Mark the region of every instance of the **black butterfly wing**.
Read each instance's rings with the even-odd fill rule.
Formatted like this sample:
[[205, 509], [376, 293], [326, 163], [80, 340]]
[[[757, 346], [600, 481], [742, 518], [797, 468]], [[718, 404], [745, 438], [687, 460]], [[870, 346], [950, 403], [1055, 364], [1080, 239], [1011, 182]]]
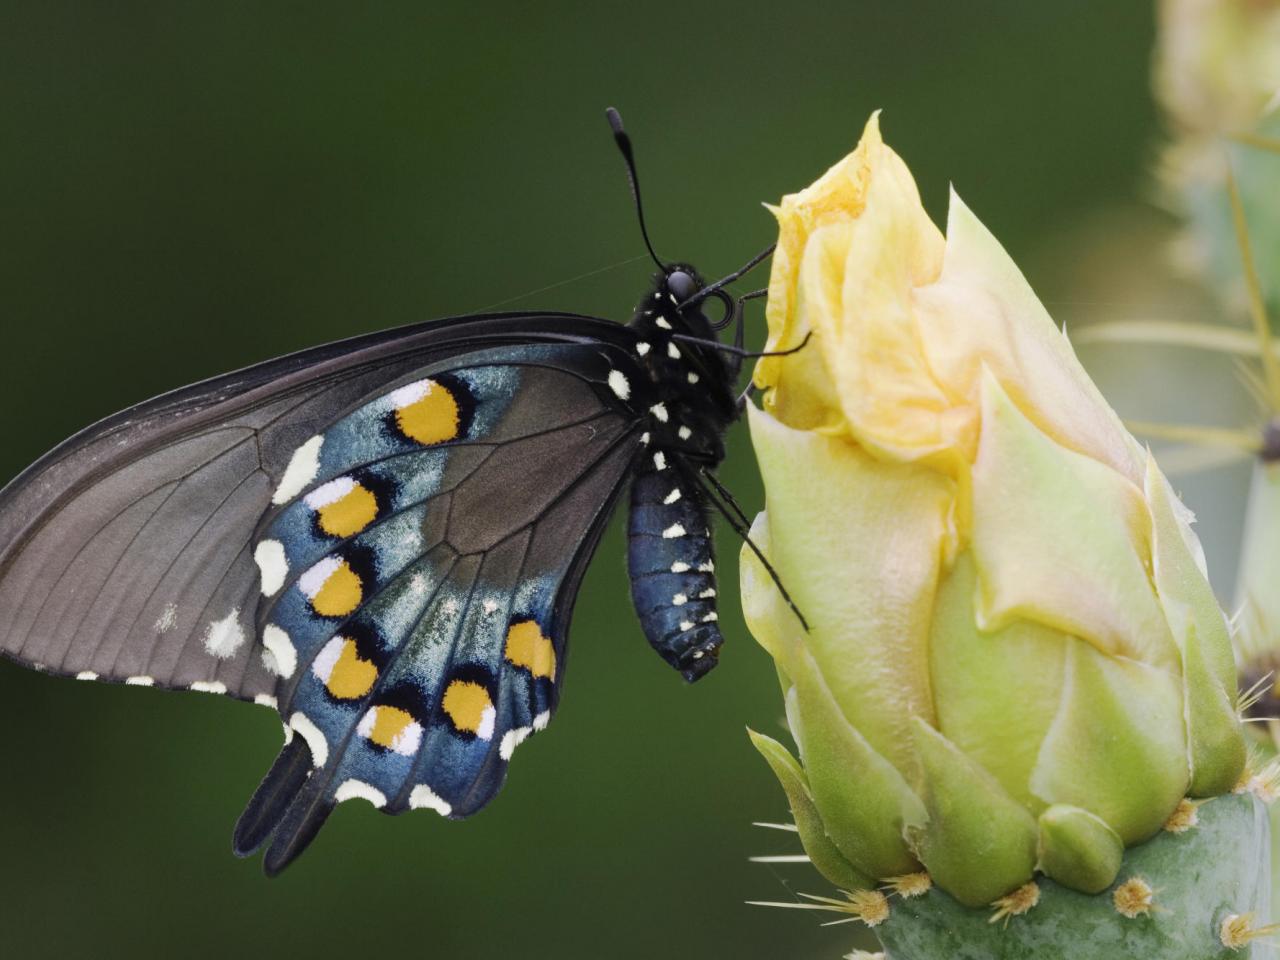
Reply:
[[302, 443], [381, 387], [419, 368], [481, 348], [536, 343], [582, 343], [623, 353], [629, 342], [626, 328], [603, 320], [564, 314], [524, 314], [437, 321], [331, 344], [258, 365], [156, 398], [100, 422], [58, 446], [0, 492], [0, 655], [59, 674], [177, 688], [191, 687], [271, 702], [278, 680], [253, 642], [260, 572], [253, 556], [253, 535]]

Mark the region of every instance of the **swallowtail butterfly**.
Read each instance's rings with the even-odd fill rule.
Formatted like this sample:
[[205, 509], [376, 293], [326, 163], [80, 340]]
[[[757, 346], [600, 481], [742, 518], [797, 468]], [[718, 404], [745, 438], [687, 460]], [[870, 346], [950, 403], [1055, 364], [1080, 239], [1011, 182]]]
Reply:
[[[59, 445], [0, 491], [0, 654], [31, 667], [75, 678], [223, 694], [279, 710], [287, 741], [235, 828], [234, 850], [245, 856], [265, 845], [264, 870], [275, 875], [304, 850], [337, 802], [361, 797], [387, 813], [427, 807], [449, 817], [465, 817], [485, 805], [499, 790], [516, 747], [546, 726], [558, 701], [571, 614], [583, 573], [618, 498], [630, 486], [629, 562], [633, 601], [648, 640], [662, 658], [693, 682], [714, 667], [721, 646], [709, 511], [719, 509], [744, 536], [747, 521], [711, 474], [723, 457], [722, 435], [743, 406], [734, 386], [743, 358], [741, 307], [723, 288], [769, 255], [708, 286], [690, 266], [662, 262], [647, 239], [629, 140], [614, 110], [608, 113], [632, 183], [645, 245], [661, 269], [628, 324], [566, 313], [507, 313], [443, 319], [317, 347], [172, 392], [111, 416]], [[716, 333], [736, 322], [735, 344], [719, 343]], [[710, 301], [725, 309], [714, 323], [703, 310]]]

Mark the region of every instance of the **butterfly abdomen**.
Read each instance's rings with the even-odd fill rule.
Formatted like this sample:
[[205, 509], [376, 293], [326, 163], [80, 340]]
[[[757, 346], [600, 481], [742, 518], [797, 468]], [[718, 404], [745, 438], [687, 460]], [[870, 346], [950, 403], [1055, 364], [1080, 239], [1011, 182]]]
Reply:
[[635, 475], [631, 490], [628, 557], [633, 601], [650, 645], [672, 666], [679, 670], [691, 683], [712, 669], [723, 641], [717, 622], [713, 548], [701, 490], [662, 450], [645, 455]]

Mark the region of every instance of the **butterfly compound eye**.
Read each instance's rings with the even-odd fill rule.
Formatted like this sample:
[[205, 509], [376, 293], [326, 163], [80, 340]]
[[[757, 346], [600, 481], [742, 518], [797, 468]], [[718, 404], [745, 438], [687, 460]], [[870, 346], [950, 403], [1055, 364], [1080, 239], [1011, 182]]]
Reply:
[[685, 271], [677, 270], [667, 276], [667, 288], [677, 301], [682, 302], [693, 296], [698, 291], [698, 285], [692, 276]]

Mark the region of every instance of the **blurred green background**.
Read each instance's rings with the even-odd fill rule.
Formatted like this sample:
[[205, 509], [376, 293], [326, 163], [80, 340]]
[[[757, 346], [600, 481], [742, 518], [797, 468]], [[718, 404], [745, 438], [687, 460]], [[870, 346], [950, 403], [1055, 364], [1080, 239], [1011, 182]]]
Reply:
[[[1073, 305], [1073, 235], [1096, 211], [1131, 201], [1143, 191], [1157, 125], [1147, 82], [1153, 17], [1146, 3], [908, 2], [450, 5], [11, 3], [0, 6], [0, 339], [1, 481], [90, 420], [186, 382], [318, 342], [431, 317], [504, 307], [562, 308], [625, 319], [648, 279], [622, 170], [602, 116], [606, 104], [621, 108], [636, 143], [657, 248], [721, 275], [772, 240], [772, 221], [759, 205], [807, 184], [853, 145], [870, 110], [884, 108], [884, 135], [914, 169], [931, 212], [942, 218], [950, 181], [1006, 245], [1050, 304]], [[648, 649], [629, 607], [619, 523], [615, 521], [586, 582], [574, 626], [571, 680], [552, 732], [523, 747], [507, 786], [490, 808], [463, 824], [423, 814], [391, 820], [358, 803], [340, 806], [311, 852], [274, 883], [230, 854], [230, 827], [279, 746], [279, 723], [270, 712], [214, 697], [68, 683], [0, 663], [0, 953], [8, 957], [370, 955], [391, 950], [465, 958], [839, 957], [859, 940], [852, 925], [821, 929], [822, 914], [746, 907], [744, 899], [795, 900], [794, 891], [828, 892], [809, 868], [748, 865], [747, 855], [799, 850], [793, 838], [749, 825], [786, 816], [781, 790], [742, 734], [745, 724], [778, 734], [781, 708], [771, 663], [745, 632], [736, 600], [736, 545], [721, 531], [725, 656], [712, 677], [690, 689]], [[762, 502], [745, 431], [735, 428], [723, 477], [748, 506]]]

